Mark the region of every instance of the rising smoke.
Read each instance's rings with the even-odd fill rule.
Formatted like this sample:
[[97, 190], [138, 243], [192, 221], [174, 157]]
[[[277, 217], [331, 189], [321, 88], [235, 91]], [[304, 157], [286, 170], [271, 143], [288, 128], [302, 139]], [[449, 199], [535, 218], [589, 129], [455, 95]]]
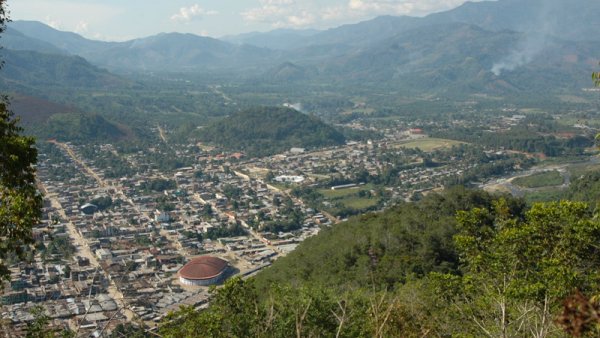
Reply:
[[537, 1], [538, 7], [535, 16], [531, 20], [527, 28], [524, 29], [524, 36], [513, 50], [506, 56], [498, 62], [493, 65], [490, 71], [497, 76], [501, 75], [503, 71], [511, 71], [524, 65], [528, 64], [548, 46], [557, 28], [558, 15], [559, 11], [558, 2], [554, 1]]
[[548, 35], [544, 33], [527, 33], [524, 38], [510, 54], [503, 59], [492, 66], [491, 70], [496, 76], [500, 76], [503, 71], [511, 71], [519, 67], [529, 63], [547, 46], [548, 40]]

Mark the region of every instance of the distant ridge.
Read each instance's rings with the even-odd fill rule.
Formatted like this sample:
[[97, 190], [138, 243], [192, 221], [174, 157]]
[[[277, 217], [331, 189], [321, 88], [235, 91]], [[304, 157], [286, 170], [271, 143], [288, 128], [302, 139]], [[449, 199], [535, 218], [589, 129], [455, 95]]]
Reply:
[[169, 33], [123, 42], [105, 42], [86, 39], [74, 33], [59, 31], [38, 22], [17, 21], [10, 24], [10, 28], [22, 34], [12, 42], [16, 49], [28, 49], [40, 52], [54, 49], [83, 57], [94, 65], [119, 72], [227, 72], [235, 81], [284, 84], [298, 82], [303, 84], [326, 83], [337, 86], [369, 85], [409, 92], [426, 92], [432, 94], [460, 94], [489, 93], [493, 94], [574, 91], [590, 85], [586, 78], [598, 63], [600, 40], [596, 33], [600, 30], [600, 0], [500, 0], [492, 1], [468, 2], [452, 10], [429, 15], [423, 18], [386, 16], [322, 31], [277, 30], [264, 33], [252, 33], [226, 37], [229, 42], [191, 34]]

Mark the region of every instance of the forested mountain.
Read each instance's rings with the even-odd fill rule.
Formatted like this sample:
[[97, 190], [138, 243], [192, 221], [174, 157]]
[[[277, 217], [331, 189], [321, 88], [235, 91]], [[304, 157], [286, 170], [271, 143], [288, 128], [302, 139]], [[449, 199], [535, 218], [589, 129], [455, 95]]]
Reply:
[[[600, 52], [598, 45], [584, 42], [569, 42], [549, 37], [536, 52], [514, 47], [528, 39], [527, 34], [510, 31], [493, 32], [473, 25], [457, 23], [449, 23], [415, 28], [369, 46], [349, 52], [328, 49], [320, 51], [319, 58], [330, 55], [330, 59], [323, 59], [308, 78], [323, 81], [327, 79], [335, 82], [369, 84], [375, 86], [380, 84], [418, 92], [436, 92], [469, 93], [477, 92], [504, 93], [558, 91], [564, 90], [577, 91], [589, 85], [589, 81], [580, 75], [589, 71]], [[303, 49], [294, 60], [294, 64], [306, 67], [312, 63], [302, 59], [310, 56], [302, 53], [311, 49]], [[291, 81], [307, 79], [299, 77]]]
[[7, 49], [20, 51], [18, 50], [32, 51], [49, 54], [67, 54], [68, 52], [55, 46], [52, 43], [28, 36], [12, 28], [7, 28], [7, 29], [2, 37], [2, 46]]
[[[182, 71], [213, 71], [234, 72], [239, 79], [273, 82], [286, 81], [307, 84], [326, 82], [335, 85], [379, 85], [398, 90], [413, 90], [447, 94], [550, 92], [577, 91], [588, 85], [583, 74], [590, 73], [600, 51], [595, 32], [600, 28], [600, 3], [592, 0], [525, 0], [501, 0], [467, 3], [450, 11], [433, 14], [422, 18], [386, 16], [355, 24], [350, 24], [320, 32], [281, 30], [264, 33], [254, 33], [226, 38], [242, 45], [189, 34], [164, 34], [123, 42], [104, 42], [88, 40], [74, 33], [61, 32], [36, 22], [16, 21], [9, 26], [15, 31], [12, 44], [15, 48], [48, 51], [53, 49], [46, 44], [52, 44], [56, 49], [84, 57], [94, 64], [114, 70], [159, 72]], [[28, 43], [24, 36], [31, 38]]]
[[332, 127], [324, 123], [316, 117], [307, 115], [290, 108], [278, 107], [256, 107], [238, 112], [208, 126], [199, 131], [199, 136], [201, 140], [219, 145], [230, 150], [241, 151], [251, 156], [263, 156], [286, 151], [293, 147], [309, 148], [330, 146], [344, 144], [344, 136]]
[[82, 143], [99, 141], [104, 142], [114, 142], [130, 136], [127, 128], [119, 125], [107, 120], [102, 116], [97, 114], [71, 113], [58, 113], [50, 116], [45, 122], [38, 124], [31, 128], [37, 135], [43, 139], [56, 139], [60, 141], [77, 141]]
[[600, 22], [597, 17], [600, 10], [600, 2], [592, 0], [500, 0], [494, 1], [468, 2], [450, 11], [432, 14], [423, 19], [427, 24], [438, 23], [460, 22], [477, 25], [483, 28], [495, 31], [508, 30], [530, 33], [541, 33], [566, 40], [585, 41], [592, 41], [598, 39], [596, 32], [600, 29]]
[[104, 88], [110, 86], [114, 88], [121, 86], [126, 86], [131, 82], [91, 64], [82, 57], [57, 54], [50, 54], [30, 51], [2, 49], [0, 54], [5, 62], [0, 78], [1, 83], [5, 90], [15, 91], [20, 89], [27, 94], [33, 87], [45, 92], [61, 88]]
[[18, 20], [13, 22], [9, 23], [9, 30], [12, 29], [17, 31], [29, 37], [41, 40], [49, 43], [60, 49], [72, 54], [84, 56], [97, 51], [110, 48], [116, 45], [118, 43], [97, 41], [84, 38], [78, 34], [72, 32], [60, 31], [42, 23], [35, 21], [26, 21]]
[[200, 70], [210, 68], [235, 67], [240, 68], [262, 64], [264, 59], [268, 59], [274, 56], [274, 52], [249, 45], [238, 46], [212, 38], [197, 36], [192, 34], [170, 33], [164, 33], [158, 35], [116, 44], [110, 48], [97, 52], [82, 55], [97, 64], [116, 69], [127, 70], [133, 69], [137, 70], [154, 71], [160, 70], [175, 71], [190, 69]]
[[[38, 22], [24, 21], [17, 21], [10, 24], [10, 28], [30, 37], [45, 41], [69, 53], [83, 57], [97, 65], [121, 70], [156, 71], [179, 71], [190, 68], [197, 69], [202, 69], [218, 67], [244, 67], [248, 65], [260, 64], [264, 58], [273, 57], [273, 52], [249, 45], [239, 46], [215, 39], [191, 34], [171, 33], [164, 33], [149, 37], [122, 42], [105, 42], [86, 39], [75, 33], [59, 31]], [[35, 50], [32, 45], [29, 49]]]

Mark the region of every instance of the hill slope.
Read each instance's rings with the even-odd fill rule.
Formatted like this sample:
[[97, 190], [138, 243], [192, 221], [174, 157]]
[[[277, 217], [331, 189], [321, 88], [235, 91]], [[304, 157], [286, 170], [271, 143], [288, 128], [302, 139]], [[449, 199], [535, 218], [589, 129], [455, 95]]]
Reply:
[[53, 54], [68, 54], [66, 51], [61, 49], [46, 41], [31, 37], [24, 34], [10, 27], [8, 27], [2, 37], [2, 47], [13, 50], [21, 50], [34, 51], [42, 53]]
[[124, 127], [107, 120], [103, 116], [96, 114], [69, 113], [63, 114], [55, 114], [49, 117], [45, 123], [36, 125], [31, 128], [37, 135], [43, 138], [53, 138], [62, 141], [81, 142], [85, 143], [98, 141], [103, 142], [117, 141], [125, 138], [129, 136], [129, 131]]
[[282, 152], [294, 147], [309, 148], [344, 144], [345, 140], [343, 135], [332, 127], [324, 123], [315, 117], [303, 114], [293, 109], [280, 107], [260, 107], [242, 111], [230, 116], [203, 129], [200, 133], [200, 139], [206, 142], [210, 142], [232, 150], [242, 151], [251, 156], [263, 156]]
[[[306, 240], [287, 256], [276, 261], [273, 265], [256, 276], [258, 284], [262, 287], [267, 287], [272, 283], [289, 283], [293, 285], [315, 284], [330, 287], [363, 287], [376, 280], [390, 288], [412, 276], [422, 277], [432, 271], [447, 272], [458, 270], [458, 257], [451, 237], [456, 234], [456, 211], [479, 207], [489, 208], [492, 204], [493, 197], [482, 191], [469, 191], [462, 188], [456, 188], [440, 194], [429, 195], [418, 203], [402, 203], [381, 213], [373, 213], [354, 218], [321, 231], [319, 235]], [[524, 207], [523, 203], [511, 199], [510, 205], [515, 213], [519, 213]]]
[[47, 122], [54, 114], [64, 114], [77, 113], [78, 109], [74, 107], [56, 103], [42, 98], [19, 94], [11, 95], [10, 102], [10, 108], [14, 113], [20, 117], [24, 125], [33, 125]]
[[0, 54], [6, 64], [0, 73], [0, 80], [4, 87], [10, 90], [15, 90], [21, 88], [40, 88], [44, 91], [53, 88], [61, 87], [66, 88], [98, 88], [119, 85], [127, 85], [128, 81], [105, 70], [92, 65], [84, 59], [78, 56], [72, 56], [41, 53], [33, 51], [18, 51], [3, 49]]
[[98, 41], [87, 39], [75, 33], [71, 32], [61, 31], [53, 28], [40, 22], [34, 21], [26, 21], [18, 20], [8, 24], [8, 28], [15, 30], [29, 37], [41, 40], [51, 44], [59, 49], [75, 55], [83, 56], [93, 52], [109, 48], [119, 43]]
[[599, 45], [582, 42], [572, 42], [549, 38], [533, 51], [522, 46], [529, 38], [526, 34], [509, 31], [492, 32], [470, 24], [450, 23], [416, 28], [358, 50], [321, 63], [318, 75], [311, 78], [348, 83], [376, 86], [384, 85], [412, 92], [474, 93], [481, 92], [501, 94], [523, 92], [554, 92], [564, 90], [577, 91], [590, 85], [587, 76], [580, 75], [591, 73], [600, 49]]

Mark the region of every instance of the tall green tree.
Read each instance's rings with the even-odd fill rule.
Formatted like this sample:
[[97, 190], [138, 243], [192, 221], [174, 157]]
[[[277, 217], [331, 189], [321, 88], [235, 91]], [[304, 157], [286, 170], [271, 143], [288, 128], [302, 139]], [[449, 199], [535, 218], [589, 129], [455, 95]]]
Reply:
[[[35, 142], [33, 138], [22, 135], [23, 130], [18, 125], [18, 120], [9, 109], [7, 96], [1, 96], [0, 101], [0, 278], [8, 279], [9, 275], [7, 264], [7, 259], [17, 256], [22, 259], [33, 242], [32, 235], [32, 226], [40, 221], [42, 204], [42, 198], [35, 185], [35, 170], [34, 166], [37, 160], [37, 151], [34, 146]], [[5, 31], [7, 22], [9, 21], [6, 8], [6, 0], [0, 0], [0, 33]]]
[[575, 290], [592, 293], [598, 290], [600, 283], [600, 274], [597, 267], [600, 263], [600, 252], [597, 244], [600, 240], [600, 223], [593, 216], [585, 203], [565, 201], [534, 205], [525, 215], [524, 220], [509, 213], [506, 203], [501, 200], [491, 209], [477, 208], [458, 214], [459, 232], [455, 237], [456, 247], [460, 254], [462, 276], [444, 275], [440, 280], [440, 294], [455, 294], [448, 298], [459, 316], [458, 320], [472, 325], [464, 325], [463, 329], [471, 334], [490, 337], [508, 337], [521, 336], [544, 337], [555, 336], [559, 330], [555, 321], [562, 307], [562, 301]]

